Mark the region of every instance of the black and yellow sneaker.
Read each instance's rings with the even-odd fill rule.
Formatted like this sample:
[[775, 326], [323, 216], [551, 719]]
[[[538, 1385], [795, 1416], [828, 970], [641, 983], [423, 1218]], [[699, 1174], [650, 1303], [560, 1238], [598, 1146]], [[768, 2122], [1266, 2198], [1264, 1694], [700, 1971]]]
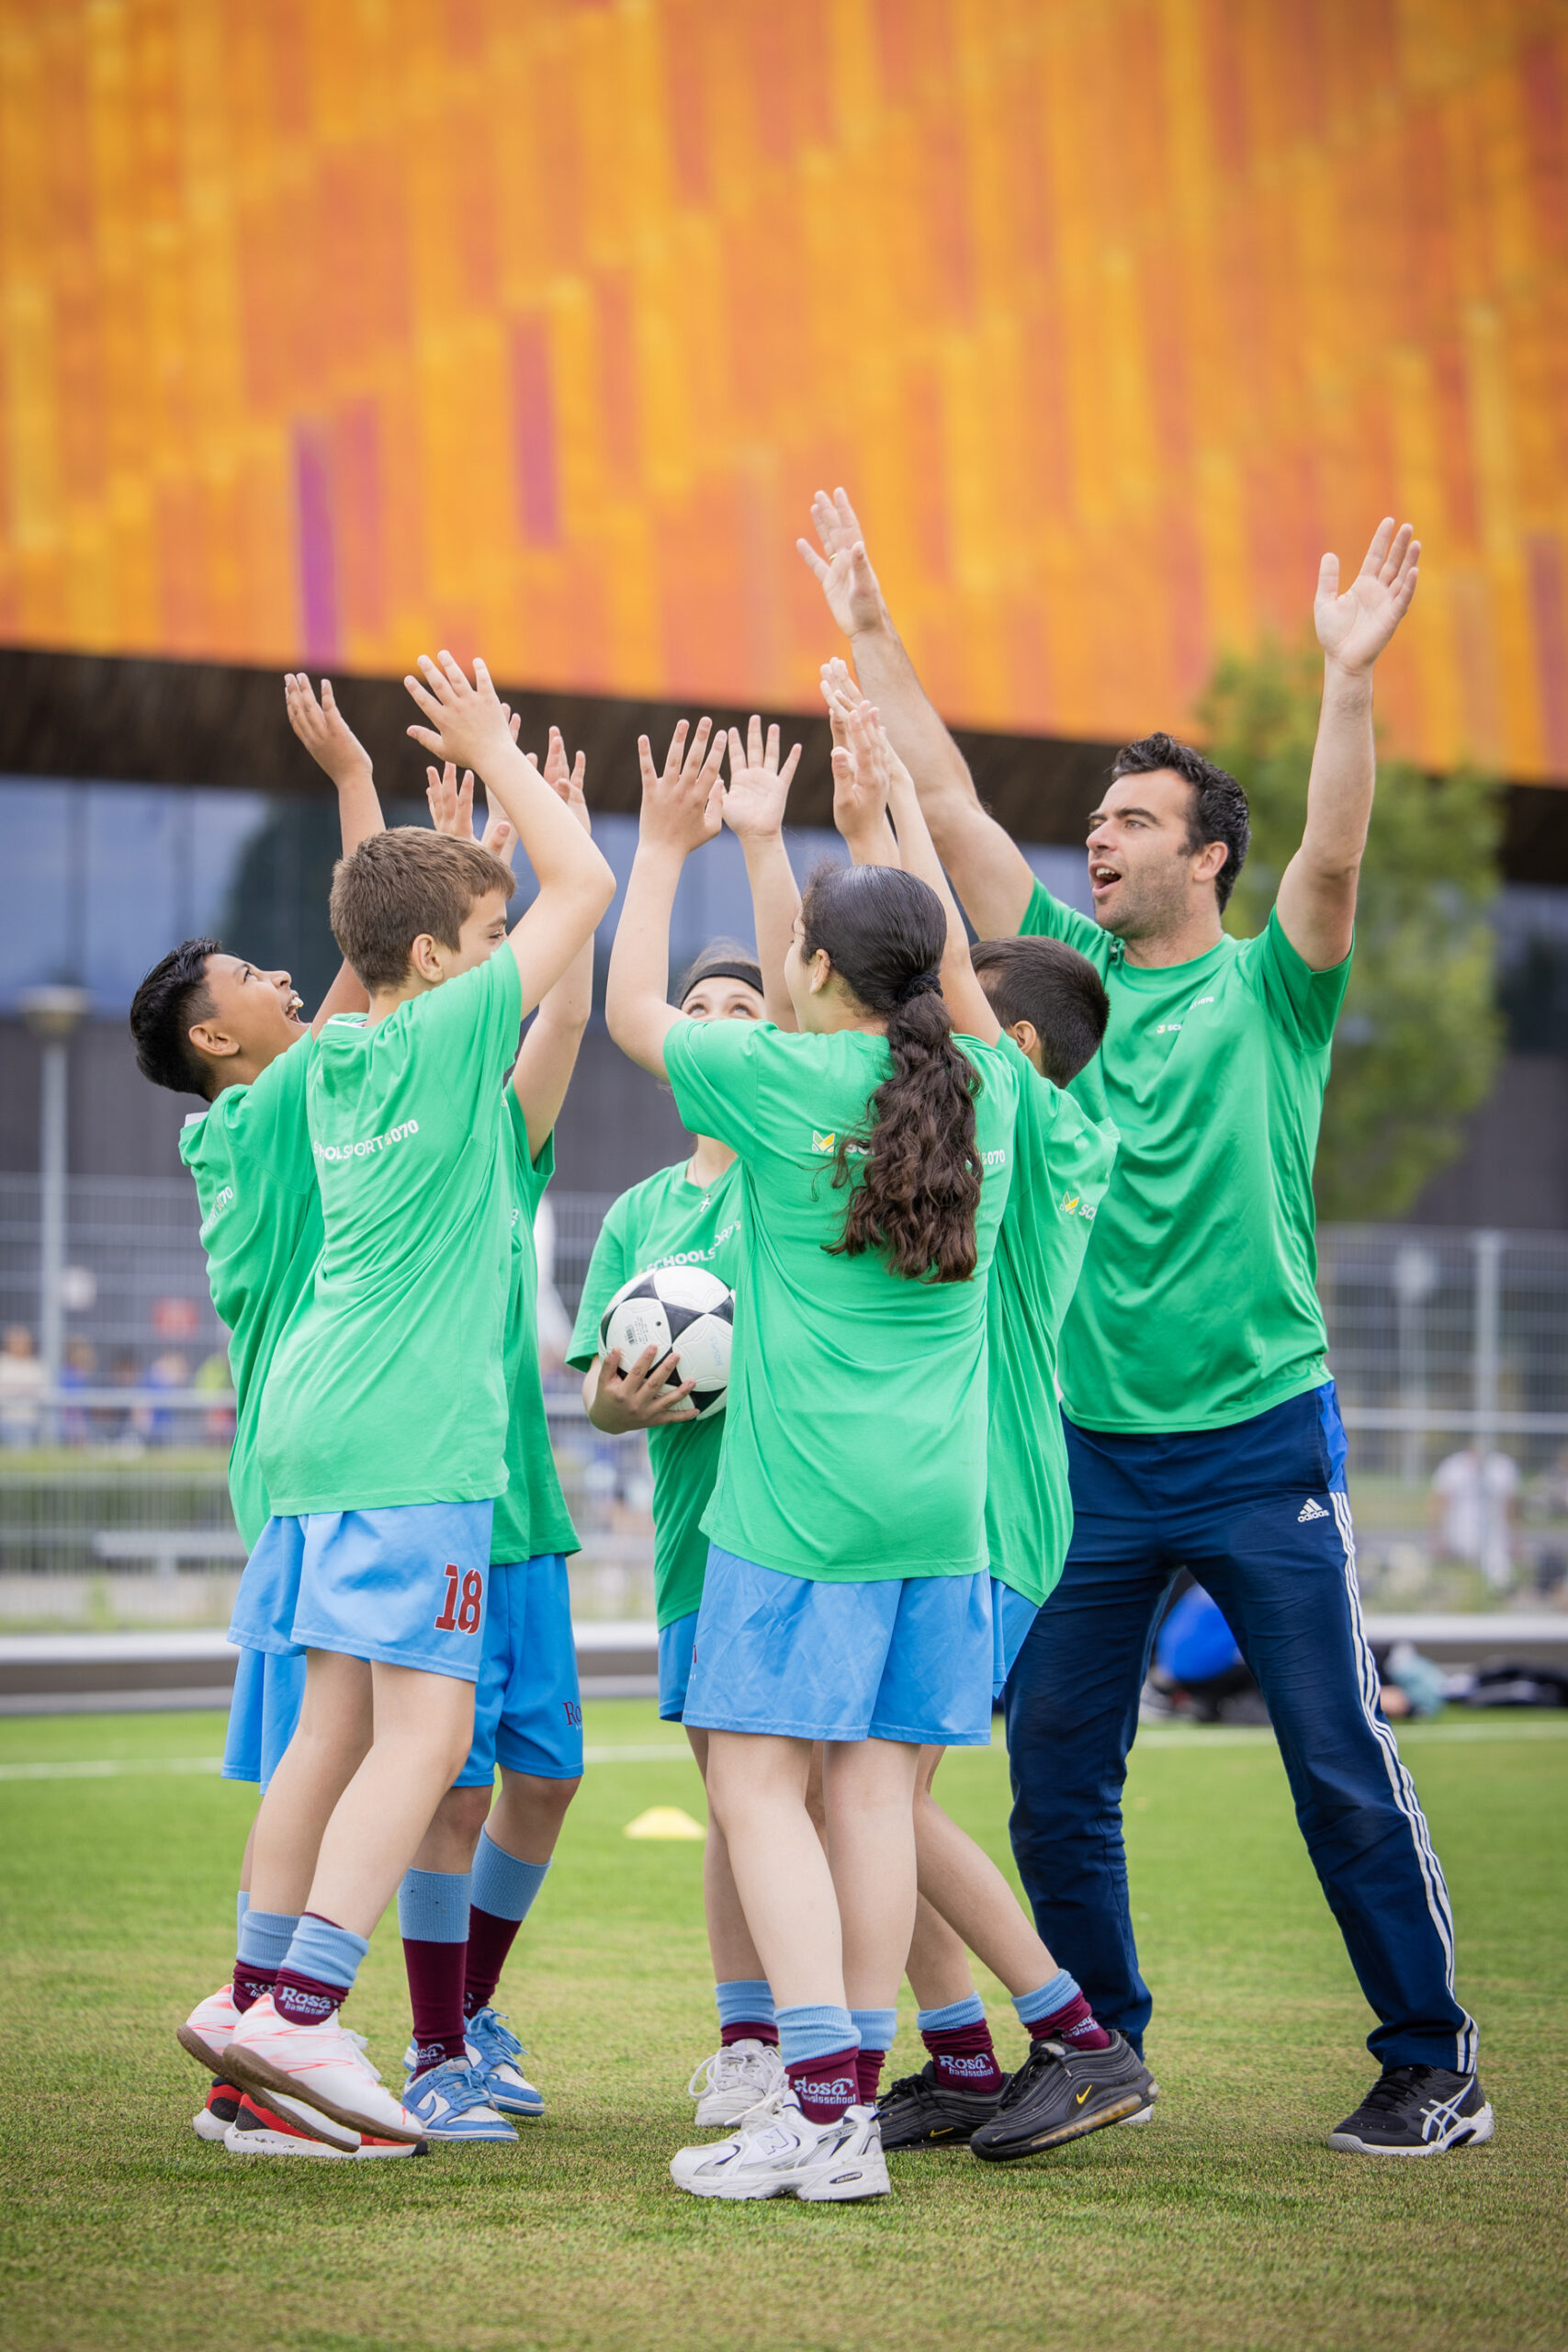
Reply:
[[877, 2110], [884, 2153], [921, 2146], [961, 2146], [968, 2144], [975, 2130], [996, 2116], [1007, 2084], [993, 2093], [948, 2086], [938, 2080], [934, 2063], [929, 2063], [920, 2073], [894, 2082], [878, 2102]]
[[1001, 2093], [995, 2117], [974, 2131], [970, 2143], [975, 2154], [985, 2161], [1015, 2161], [1147, 2111], [1158, 2093], [1151, 2075], [1122, 2036], [1113, 2032], [1108, 2048], [1077, 2052], [1056, 2041], [1034, 2041], [1024, 2064]]
[[1328, 2145], [1338, 2152], [1427, 2156], [1488, 2141], [1494, 2136], [1495, 2118], [1476, 2076], [1419, 2064], [1387, 2068], [1359, 2108], [1328, 2135]]

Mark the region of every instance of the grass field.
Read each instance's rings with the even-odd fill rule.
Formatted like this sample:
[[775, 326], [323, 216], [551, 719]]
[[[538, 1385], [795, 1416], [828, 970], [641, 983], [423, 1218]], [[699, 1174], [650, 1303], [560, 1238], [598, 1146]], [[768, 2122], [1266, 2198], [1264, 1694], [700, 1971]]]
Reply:
[[[552, 2109], [517, 2150], [441, 2151], [412, 2165], [346, 2166], [231, 2160], [188, 2130], [206, 2084], [175, 2045], [173, 2025], [229, 1968], [234, 1868], [249, 1816], [248, 1796], [201, 1768], [221, 1745], [219, 1719], [197, 1714], [0, 1722], [0, 1957], [4, 1964], [0, 2338], [8, 2350], [243, 2346], [246, 2352], [563, 2352], [754, 2346], [772, 2352], [1016, 2352], [1123, 2346], [1527, 2347], [1568, 2346], [1562, 2090], [1568, 1720], [1457, 1722], [1413, 1731], [1405, 1743], [1448, 1871], [1461, 1926], [1463, 1992], [1483, 2023], [1483, 2075], [1500, 2114], [1493, 2146], [1435, 2163], [1376, 2163], [1331, 2155], [1322, 2135], [1368, 2085], [1367, 2016], [1293, 1829], [1282, 1773], [1266, 1733], [1154, 1731], [1135, 1751], [1128, 1815], [1139, 1939], [1159, 2006], [1149, 2051], [1165, 2095], [1151, 2129], [1104, 2132], [1054, 2157], [1003, 2170], [956, 2154], [895, 2157], [895, 2197], [870, 2208], [709, 2205], [674, 2192], [664, 2165], [688, 2133], [684, 2078], [715, 2041], [695, 1845], [627, 1842], [625, 1823], [657, 1802], [703, 1811], [697, 1775], [648, 1705], [613, 1702], [587, 1709], [592, 1770], [502, 1990]], [[400, 1951], [390, 1922], [378, 1934], [351, 2014], [389, 2072], [407, 2033]], [[944, 1766], [946, 1803], [976, 1836], [1005, 1856], [1006, 1758], [979, 1750]], [[1004, 2064], [1021, 2041], [998, 1995], [993, 2016]], [[894, 2068], [919, 2056], [908, 2002]]]

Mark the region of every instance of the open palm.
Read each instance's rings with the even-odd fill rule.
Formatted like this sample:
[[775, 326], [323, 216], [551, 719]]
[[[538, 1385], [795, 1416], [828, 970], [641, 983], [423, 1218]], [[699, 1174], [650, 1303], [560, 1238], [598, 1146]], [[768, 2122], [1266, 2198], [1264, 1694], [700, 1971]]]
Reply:
[[775, 723], [767, 728], [765, 742], [760, 716], [753, 715], [749, 723], [747, 741], [743, 747], [739, 729], [728, 729], [729, 780], [722, 800], [724, 822], [739, 836], [767, 836], [781, 831], [788, 789], [801, 757], [801, 746], [796, 744], [780, 768], [781, 730]]
[[1351, 673], [1370, 670], [1386, 646], [1412, 601], [1417, 582], [1420, 545], [1408, 524], [1396, 527], [1393, 516], [1381, 522], [1361, 568], [1344, 593], [1339, 593], [1339, 563], [1336, 554], [1323, 557], [1314, 614], [1319, 641], [1327, 656]]
[[846, 637], [878, 628], [886, 616], [879, 583], [865, 551], [861, 526], [844, 490], [840, 487], [831, 496], [819, 490], [813, 497], [812, 518], [822, 548], [820, 555], [804, 537], [796, 541], [799, 553], [822, 587], [832, 618]]

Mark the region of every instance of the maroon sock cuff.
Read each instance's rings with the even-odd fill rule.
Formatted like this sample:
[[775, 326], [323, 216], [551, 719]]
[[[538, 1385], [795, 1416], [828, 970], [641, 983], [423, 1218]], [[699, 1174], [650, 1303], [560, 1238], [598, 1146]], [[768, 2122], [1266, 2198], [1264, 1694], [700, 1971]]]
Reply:
[[492, 2002], [501, 1973], [523, 1922], [500, 1917], [471, 1905], [469, 1914], [463, 2002], [464, 2015], [468, 2018]]
[[232, 1979], [232, 1998], [237, 2012], [243, 2015], [265, 1995], [275, 1990], [278, 1973], [277, 1969], [237, 1960]]
[[721, 2046], [727, 2048], [742, 2040], [752, 2040], [777, 2048], [779, 2038], [776, 2025], [770, 2021], [738, 2021], [721, 2025]]
[[310, 1977], [286, 1967], [279, 1969], [272, 1995], [278, 2015], [298, 2025], [322, 2024], [335, 2013], [351, 1988]]
[[1108, 2048], [1111, 2037], [1099, 2024], [1086, 1997], [1080, 1992], [1059, 2010], [1045, 2018], [1031, 2022], [1028, 2029], [1032, 2041], [1046, 2039], [1062, 2041], [1077, 2051]]
[[859, 2104], [874, 2106], [878, 2096], [881, 2074], [886, 2058], [886, 2052], [863, 2048], [858, 2051], [856, 2063], [858, 2098]]
[[997, 2060], [988, 2025], [985, 2020], [973, 2024], [943, 2030], [923, 2030], [921, 2038], [933, 2061], [938, 2081], [953, 2088], [988, 2092], [999, 2089], [1004, 2078]]
[[858, 2048], [852, 2044], [843, 2050], [792, 2064], [786, 2069], [790, 2084], [807, 2118], [818, 2124], [837, 2120], [859, 2097]]

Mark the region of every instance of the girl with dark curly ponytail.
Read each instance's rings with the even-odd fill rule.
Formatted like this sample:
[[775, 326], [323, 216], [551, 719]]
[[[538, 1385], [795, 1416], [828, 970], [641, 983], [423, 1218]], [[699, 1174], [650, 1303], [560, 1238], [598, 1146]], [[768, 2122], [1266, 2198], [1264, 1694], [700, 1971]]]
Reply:
[[[784, 2081], [728, 2142], [680, 2153], [672, 2177], [695, 2194], [850, 2199], [887, 2193], [874, 2098], [916, 1915], [913, 1795], [921, 1744], [984, 1744], [989, 1739], [992, 1629], [986, 1546], [987, 1278], [1007, 1197], [1019, 1082], [996, 1047], [956, 1036], [939, 988], [948, 928], [936, 892], [897, 868], [818, 872], [799, 905], [781, 835], [785, 771], [755, 721], [749, 746], [731, 733], [728, 789], [696, 751], [657, 774], [645, 745], [642, 829], [608, 976], [606, 1018], [624, 1051], [671, 1085], [687, 1127], [729, 1144], [741, 1170], [735, 1346], [718, 1479], [704, 1523], [711, 1539], [682, 1720], [707, 1736], [707, 1787], [750, 1934], [773, 1995]], [[666, 999], [669, 921], [683, 860], [726, 822], [743, 838], [773, 1021], [687, 1021]], [[815, 1742], [822, 1742], [830, 1861], [806, 1806]]]

